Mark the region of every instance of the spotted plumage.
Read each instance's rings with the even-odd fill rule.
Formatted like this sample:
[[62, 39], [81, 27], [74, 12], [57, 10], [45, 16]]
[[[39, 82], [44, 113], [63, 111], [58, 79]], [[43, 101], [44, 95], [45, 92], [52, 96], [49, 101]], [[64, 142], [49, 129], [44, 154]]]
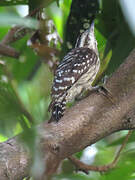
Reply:
[[63, 116], [65, 108], [66, 108], [66, 103], [72, 100], [77, 96], [82, 93], [83, 90], [90, 89], [92, 88], [91, 84], [92, 84], [99, 69], [100, 65], [100, 61], [98, 55], [97, 47], [97, 43], [94, 36], [94, 27], [92, 24], [91, 27], [81, 35], [77, 41], [75, 48], [68, 53], [63, 59], [59, 65], [55, 73], [55, 75], [52, 87], [52, 91], [51, 95], [52, 97], [52, 101], [50, 104], [49, 108], [52, 112], [52, 116], [49, 122], [53, 121], [57, 121]]

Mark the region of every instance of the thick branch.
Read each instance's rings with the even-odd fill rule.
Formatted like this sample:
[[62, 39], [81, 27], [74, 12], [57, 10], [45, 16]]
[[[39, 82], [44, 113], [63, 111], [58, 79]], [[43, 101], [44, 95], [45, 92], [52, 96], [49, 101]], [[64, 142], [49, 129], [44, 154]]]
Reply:
[[[70, 156], [75, 153], [83, 149], [87, 146], [92, 144], [112, 133], [120, 130], [129, 129], [135, 129], [135, 90], [135, 48], [126, 60], [112, 76], [107, 82], [106, 86], [115, 98], [117, 103], [112, 104], [108, 99], [101, 94], [94, 93], [85, 99], [81, 101], [67, 111], [65, 115], [60, 121], [59, 123], [51, 123], [49, 124], [45, 122], [41, 125], [37, 129], [39, 135], [38, 139], [39, 144], [38, 145], [43, 153], [42, 155], [46, 165], [45, 171], [46, 175], [54, 173], [60, 161], [65, 158]], [[20, 144], [16, 142], [16, 138], [14, 138], [0, 145], [0, 156], [5, 158], [0, 158], [0, 176], [6, 179], [10, 179], [5, 176], [7, 173], [9, 177], [13, 177], [13, 173], [15, 174], [14, 179], [15, 180], [20, 176], [20, 179], [26, 175], [30, 166], [30, 162], [29, 153], [26, 152]], [[10, 143], [9, 148], [5, 147]], [[14, 163], [8, 163], [14, 161]], [[19, 167], [21, 162], [21, 168]]]

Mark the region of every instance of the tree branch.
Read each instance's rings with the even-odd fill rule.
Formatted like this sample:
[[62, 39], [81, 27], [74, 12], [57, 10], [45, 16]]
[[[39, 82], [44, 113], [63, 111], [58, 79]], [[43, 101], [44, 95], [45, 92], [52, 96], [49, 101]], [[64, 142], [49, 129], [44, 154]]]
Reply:
[[106, 165], [99, 166], [89, 165], [88, 165], [84, 163], [72, 156], [71, 156], [67, 158], [75, 165], [76, 169], [82, 171], [87, 174], [90, 172], [88, 171], [92, 171], [105, 172], [115, 167], [117, 163], [119, 158], [122, 151], [126, 145], [129, 138], [132, 132], [132, 130], [130, 130], [126, 136], [125, 139], [116, 155], [116, 156], [112, 162]]
[[[73, 107], [67, 110], [64, 117], [57, 123], [54, 122], [49, 124], [46, 122], [42, 123], [37, 129], [38, 135], [37, 147], [41, 150], [42, 154], [42, 158], [45, 163], [45, 169], [44, 173], [40, 179], [44, 179], [48, 176], [53, 174], [56, 170], [60, 162], [64, 159], [92, 144], [105, 137], [117, 131], [128, 129], [134, 129], [135, 127], [135, 64], [135, 48], [126, 60], [118, 69], [107, 82], [106, 87], [112, 94], [116, 98], [116, 103], [112, 104], [108, 99], [101, 94], [94, 93], [78, 103]], [[31, 160], [29, 152], [24, 149], [23, 145], [17, 141], [17, 138], [13, 138], [0, 144], [0, 176], [2, 180], [12, 179], [17, 180], [17, 178], [21, 179], [27, 175], [29, 175], [30, 169]]]
[[0, 44], [0, 55], [9, 56], [10, 57], [19, 58], [20, 53], [18, 52], [13, 48], [8, 46], [1, 43]]

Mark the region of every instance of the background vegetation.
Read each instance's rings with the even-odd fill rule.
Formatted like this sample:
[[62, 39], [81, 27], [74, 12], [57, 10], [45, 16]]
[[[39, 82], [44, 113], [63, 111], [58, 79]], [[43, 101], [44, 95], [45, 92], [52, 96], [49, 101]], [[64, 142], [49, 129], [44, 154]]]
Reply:
[[[35, 158], [37, 153], [34, 145], [35, 141], [36, 133], [35, 129], [30, 129], [34, 126], [49, 118], [48, 107], [50, 100], [50, 90], [53, 77], [53, 72], [60, 58], [61, 57], [74, 46], [77, 37], [82, 30], [87, 29], [92, 15], [96, 15], [95, 26], [95, 32], [98, 43], [99, 52], [101, 60], [101, 69], [98, 75], [96, 83], [105, 75], [111, 75], [129, 54], [135, 45], [135, 39], [132, 32], [132, 23], [129, 23], [128, 13], [123, 15], [122, 10], [124, 1], [112, 0], [88, 0], [80, 1], [82, 0], [60, 0], [56, 1], [50, 0], [43, 1], [29, 0], [0, 0], [0, 38], [1, 42], [14, 24], [21, 26], [16, 35], [18, 40], [11, 43], [11, 46], [20, 54], [16, 57], [0, 56], [0, 140], [1, 142], [22, 132], [22, 138], [30, 147]], [[59, 175], [54, 176], [54, 179], [87, 180], [87, 179], [96, 180], [111, 180], [116, 179], [131, 180], [135, 180], [135, 167], [134, 132], [129, 140], [127, 145], [122, 154], [120, 160], [115, 169], [103, 174], [96, 172], [90, 172], [90, 174], [86, 175], [81, 172], [75, 173], [74, 168], [70, 162], [66, 160], [64, 161]], [[76, 156], [86, 163], [100, 165], [106, 164], [112, 161], [116, 151], [122, 142], [127, 131], [123, 131], [114, 134], [102, 140], [91, 147], [86, 148], [84, 151], [78, 153]], [[32, 18], [21, 18], [30, 13], [31, 13], [36, 9], [37, 13], [31, 14]], [[37, 38], [35, 34], [39, 28], [40, 30], [40, 36]], [[21, 34], [24, 27], [26, 35]], [[44, 7], [41, 17], [41, 6]], [[131, 32], [128, 24], [128, 22], [131, 27]], [[58, 32], [57, 35], [56, 28]]]

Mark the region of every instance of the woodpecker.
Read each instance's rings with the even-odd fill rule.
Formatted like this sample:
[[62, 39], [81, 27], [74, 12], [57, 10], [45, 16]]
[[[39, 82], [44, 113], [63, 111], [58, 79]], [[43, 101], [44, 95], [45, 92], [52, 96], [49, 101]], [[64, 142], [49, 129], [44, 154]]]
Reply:
[[58, 66], [56, 70], [52, 87], [51, 94], [52, 100], [49, 106], [49, 111], [53, 112], [52, 113], [51, 120], [50, 118], [49, 122], [55, 121], [58, 122], [63, 115], [66, 108], [66, 103], [73, 100], [74, 99], [84, 91], [89, 89], [90, 90], [91, 90], [95, 87], [92, 87], [92, 83], [94, 80], [99, 70], [100, 66], [100, 61], [98, 52], [97, 43], [94, 33], [94, 21], [93, 21], [88, 29], [81, 34], [77, 39], [75, 46], [75, 48], [73, 49], [66, 55]]

